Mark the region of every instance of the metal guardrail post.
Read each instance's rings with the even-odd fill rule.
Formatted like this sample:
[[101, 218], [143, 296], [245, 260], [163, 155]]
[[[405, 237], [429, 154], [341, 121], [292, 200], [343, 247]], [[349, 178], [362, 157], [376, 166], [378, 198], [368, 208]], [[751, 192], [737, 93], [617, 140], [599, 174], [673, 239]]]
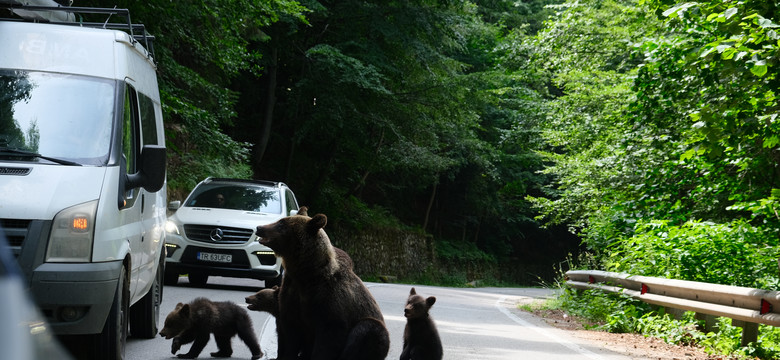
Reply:
[[705, 327], [715, 325], [714, 316], [729, 317], [734, 325], [743, 328], [742, 342], [743, 346], [756, 341], [758, 333], [758, 323], [779, 327], [780, 321], [780, 297], [780, 292], [765, 290], [698, 282], [650, 277], [593, 270], [571, 270], [566, 273], [566, 284], [577, 289], [596, 289], [601, 291], [624, 294], [651, 304], [709, 315], [712, 319], [705, 318]]

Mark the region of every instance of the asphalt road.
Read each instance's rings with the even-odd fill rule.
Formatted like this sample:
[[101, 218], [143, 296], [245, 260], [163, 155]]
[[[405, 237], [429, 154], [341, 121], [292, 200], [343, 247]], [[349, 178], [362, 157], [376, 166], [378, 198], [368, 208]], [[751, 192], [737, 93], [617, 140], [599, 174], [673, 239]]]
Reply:
[[[484, 360], [548, 360], [591, 359], [628, 360], [629, 358], [584, 342], [546, 324], [537, 318], [516, 309], [517, 303], [554, 295], [551, 290], [528, 288], [480, 288], [470, 289], [421, 286], [415, 285], [418, 294], [425, 296], [436, 296], [437, 300], [431, 311], [438, 327], [444, 348], [444, 359], [451, 360], [479, 359]], [[186, 278], [182, 277], [178, 286], [165, 287], [161, 313], [161, 323], [178, 302], [187, 302], [201, 296], [217, 301], [230, 300], [245, 307], [243, 298], [262, 288], [262, 281], [253, 280], [212, 277], [204, 288], [189, 286]], [[402, 337], [405, 324], [403, 309], [411, 285], [375, 283], [367, 283], [368, 288], [377, 300], [383, 312], [390, 333], [391, 345], [387, 359], [399, 359], [402, 347]], [[171, 340], [158, 337], [150, 340], [128, 339], [126, 358], [132, 360], [172, 359], [176, 357], [170, 353]], [[276, 338], [274, 318], [263, 312], [249, 311], [266, 360], [276, 358]], [[236, 336], [232, 341], [234, 352], [232, 359], [251, 359], [251, 352]], [[213, 337], [199, 357], [205, 359], [211, 358], [209, 353], [217, 350]], [[183, 346], [179, 353], [189, 351], [189, 344]]]

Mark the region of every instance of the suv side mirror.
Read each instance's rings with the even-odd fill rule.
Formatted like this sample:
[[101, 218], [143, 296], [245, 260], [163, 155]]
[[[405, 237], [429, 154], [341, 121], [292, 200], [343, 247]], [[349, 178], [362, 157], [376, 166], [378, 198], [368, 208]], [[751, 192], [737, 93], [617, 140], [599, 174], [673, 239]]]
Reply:
[[160, 190], [165, 183], [167, 152], [165, 146], [155, 145], [144, 145], [142, 149], [139, 162], [140, 167], [138, 173], [127, 175], [127, 179], [125, 185], [126, 190], [142, 187], [149, 192], [156, 192]]
[[171, 211], [175, 211], [179, 209], [181, 206], [181, 201], [177, 200], [175, 201], [170, 201], [167, 208]]

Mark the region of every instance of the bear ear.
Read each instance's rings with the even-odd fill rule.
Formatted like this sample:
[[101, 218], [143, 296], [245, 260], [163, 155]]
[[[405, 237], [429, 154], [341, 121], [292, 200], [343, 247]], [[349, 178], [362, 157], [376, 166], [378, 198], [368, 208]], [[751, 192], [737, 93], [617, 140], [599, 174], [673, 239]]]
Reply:
[[278, 285], [274, 285], [272, 288], [273, 291], [277, 291], [279, 290], [279, 286]]
[[428, 308], [432, 307], [436, 301], [436, 298], [433, 296], [431, 296], [426, 299], [426, 303]]
[[416, 295], [416, 292], [414, 287], [412, 287], [410, 291], [409, 295]]
[[297, 215], [308, 216], [308, 207], [306, 206], [301, 206], [298, 211]]
[[175, 310], [177, 310], [181, 309], [181, 308], [184, 304], [180, 302], [176, 305]]
[[190, 308], [189, 304], [184, 304], [180, 309], [180, 314], [183, 316], [188, 317], [190, 312]]
[[307, 227], [310, 232], [311, 233], [315, 233], [321, 229], [324, 228], [327, 223], [327, 217], [323, 214], [317, 214], [307, 222]]

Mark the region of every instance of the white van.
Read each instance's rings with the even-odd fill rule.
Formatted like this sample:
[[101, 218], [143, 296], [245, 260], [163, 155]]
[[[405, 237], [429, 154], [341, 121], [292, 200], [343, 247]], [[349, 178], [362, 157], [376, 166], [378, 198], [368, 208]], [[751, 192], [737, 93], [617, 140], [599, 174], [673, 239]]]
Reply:
[[[123, 359], [126, 335], [148, 338], [156, 336], [163, 287], [166, 209], [165, 168], [166, 156], [161, 107], [154, 60], [147, 44], [152, 39], [141, 26], [129, 23], [129, 13], [122, 9], [64, 8], [48, 11], [41, 7], [19, 5], [12, 1], [0, 0], [0, 11], [7, 14], [6, 8], [21, 16], [0, 20], [0, 225], [23, 272], [30, 292], [54, 332], [59, 335], [86, 335], [89, 357], [104, 359]], [[126, 16], [127, 24], [69, 22], [74, 13], [106, 14], [104, 18]], [[39, 0], [39, 4], [57, 4], [49, 0]], [[123, 31], [106, 29], [111, 27], [124, 27]]]

